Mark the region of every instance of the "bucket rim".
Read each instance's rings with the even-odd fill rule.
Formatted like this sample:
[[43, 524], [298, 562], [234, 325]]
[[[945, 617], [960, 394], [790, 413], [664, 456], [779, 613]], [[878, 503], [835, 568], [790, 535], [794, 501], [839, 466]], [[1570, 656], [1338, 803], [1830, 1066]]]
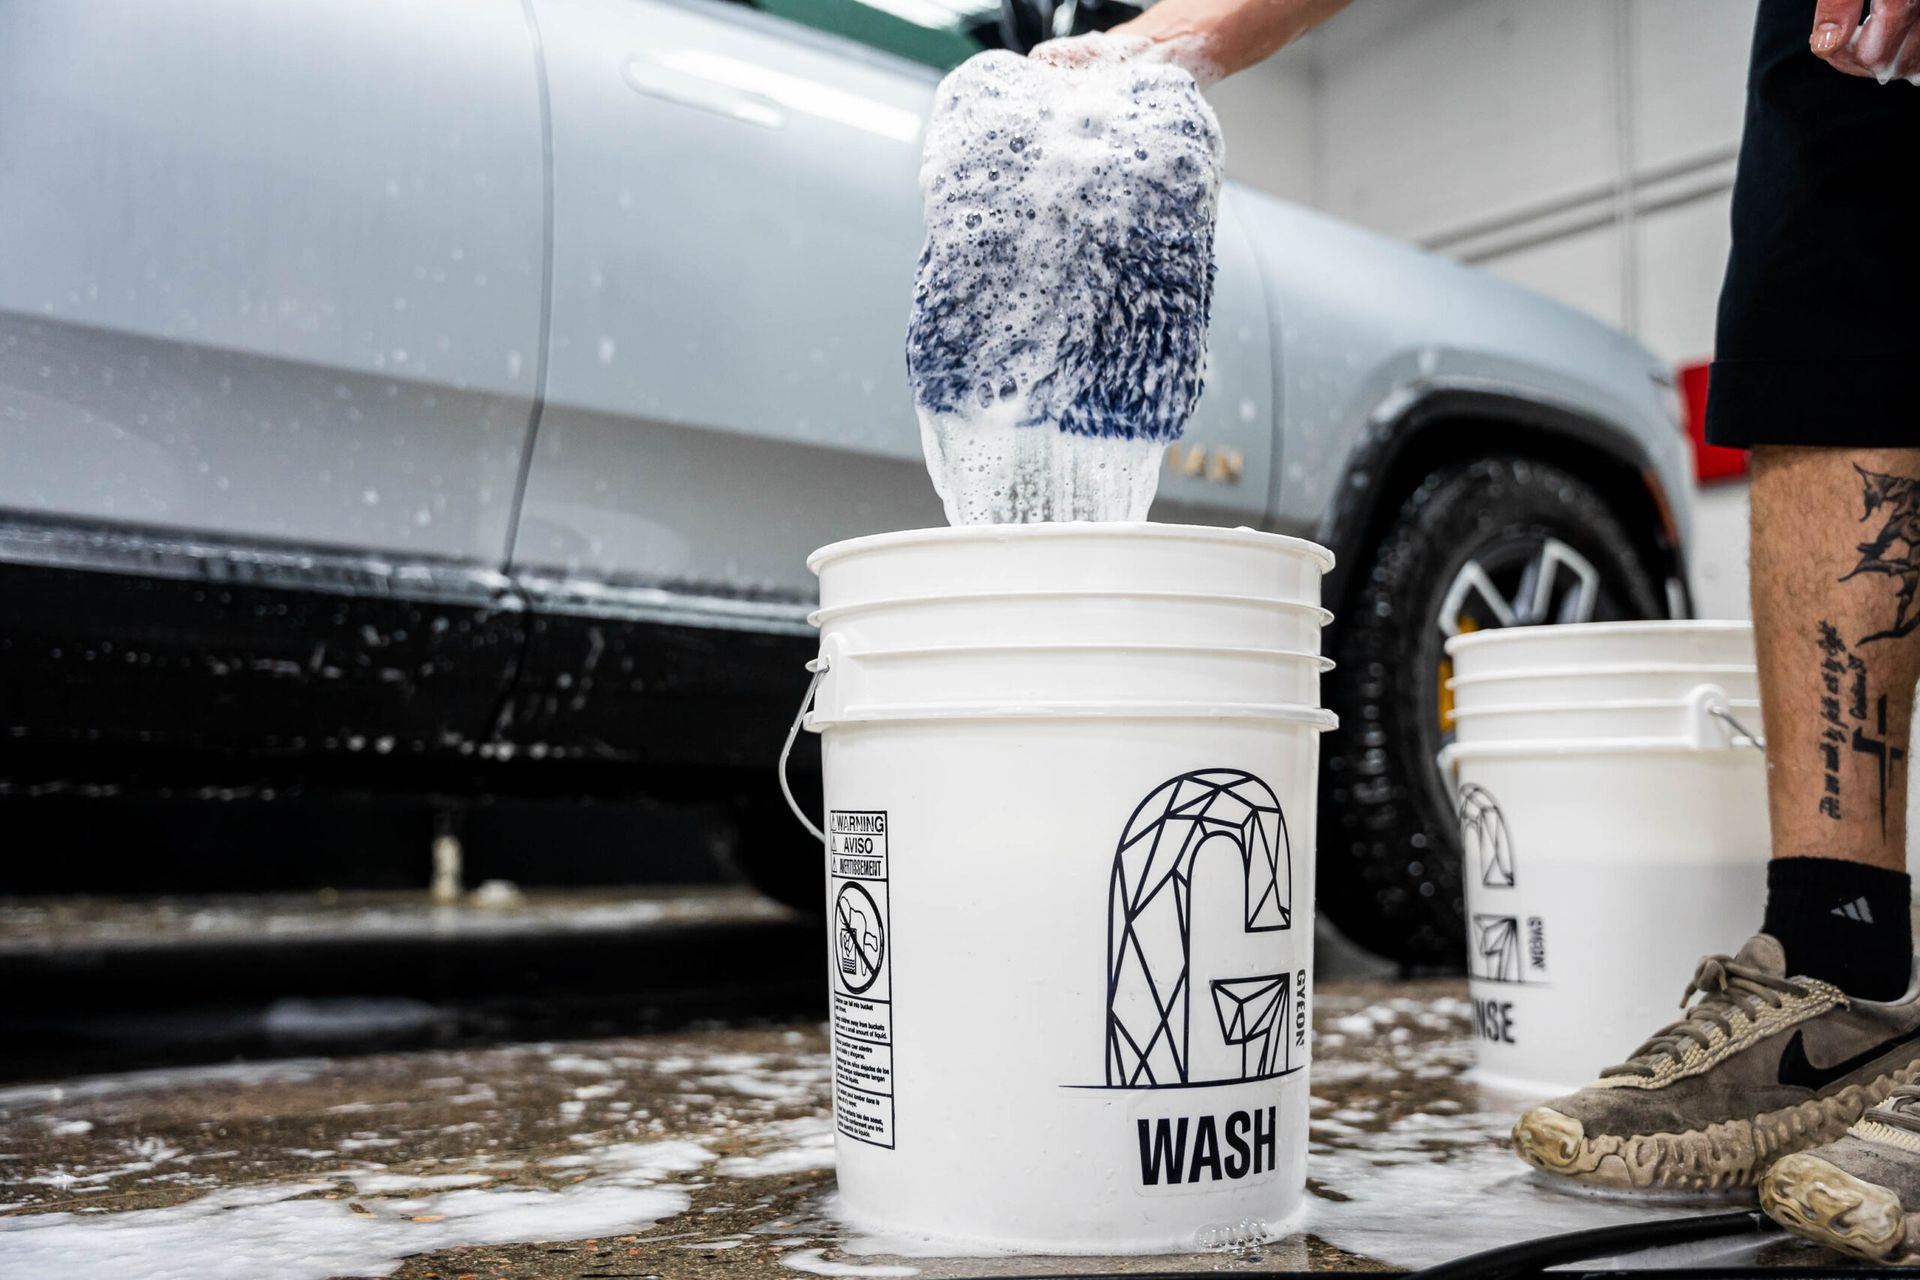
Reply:
[[1508, 739], [1468, 743], [1455, 742], [1448, 745], [1446, 757], [1449, 766], [1477, 759], [1520, 759], [1566, 757], [1586, 755], [1647, 755], [1664, 754], [1689, 757], [1708, 756], [1738, 757], [1755, 750], [1758, 744], [1741, 737], [1725, 743], [1696, 743], [1676, 737], [1637, 736], [1617, 738]]
[[1207, 703], [1164, 701], [1107, 701], [1103, 700], [990, 704], [935, 703], [853, 706], [831, 717], [810, 711], [804, 726], [814, 732], [849, 724], [900, 723], [952, 720], [1014, 721], [1047, 719], [1065, 721], [1142, 719], [1151, 720], [1242, 720], [1301, 724], [1321, 733], [1338, 728], [1339, 718], [1328, 709], [1296, 703]]
[[[1588, 702], [1532, 703], [1496, 706], [1456, 707], [1453, 713], [1455, 719], [1499, 715], [1521, 715], [1566, 714], [1599, 711], [1690, 711], [1695, 705], [1694, 700], [1686, 698], [1663, 698], [1657, 699], [1605, 700]], [[1720, 698], [1715, 701], [1730, 710], [1759, 710], [1759, 699]]]
[[1303, 553], [1318, 562], [1323, 574], [1333, 569], [1336, 557], [1329, 548], [1302, 538], [1243, 527], [1166, 524], [1147, 521], [1129, 522], [1074, 521], [1008, 525], [979, 525], [935, 527], [864, 535], [831, 543], [815, 550], [807, 558], [807, 566], [817, 576], [826, 565], [869, 551], [925, 543], [946, 543], [1073, 540], [1103, 538], [1163, 539], [1173, 541], [1213, 542]]
[[1593, 666], [1562, 666], [1503, 671], [1451, 677], [1447, 683], [1448, 688], [1466, 688], [1510, 683], [1531, 679], [1577, 679], [1589, 677], [1681, 675], [1686, 676], [1757, 676], [1757, 666], [1750, 664], [1724, 664], [1702, 663], [1694, 664], [1630, 663]]
[[880, 649], [850, 650], [840, 656], [846, 659], [887, 661], [938, 656], [1033, 653], [1135, 653], [1161, 655], [1223, 655], [1241, 657], [1304, 660], [1318, 667], [1322, 675], [1335, 668], [1334, 660], [1318, 653], [1296, 650], [1243, 646], [1194, 645], [1129, 642], [1033, 642], [1003, 644], [907, 646]]
[[1331, 623], [1334, 615], [1320, 603], [1276, 597], [1164, 591], [1137, 591], [1114, 589], [1074, 589], [1058, 591], [959, 592], [946, 594], [875, 598], [816, 608], [806, 616], [809, 623], [817, 628], [841, 617], [882, 608], [912, 608], [951, 603], [984, 603], [1033, 600], [1139, 600], [1157, 603], [1222, 603], [1239, 606], [1302, 611], [1317, 614], [1321, 628]]
[[1642, 620], [1504, 627], [1478, 631], [1452, 636], [1445, 643], [1445, 651], [1451, 655], [1466, 649], [1499, 647], [1504, 644], [1539, 642], [1550, 643], [1595, 637], [1681, 635], [1689, 632], [1717, 636], [1751, 632], [1752, 624], [1747, 621], [1719, 619], [1701, 620], [1655, 619]]

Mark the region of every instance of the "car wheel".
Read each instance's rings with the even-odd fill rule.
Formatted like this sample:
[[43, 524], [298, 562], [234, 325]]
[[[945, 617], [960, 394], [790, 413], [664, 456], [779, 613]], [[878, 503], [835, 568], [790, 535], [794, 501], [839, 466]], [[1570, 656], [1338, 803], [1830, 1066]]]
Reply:
[[1435, 761], [1451, 736], [1450, 664], [1442, 646], [1453, 633], [1494, 627], [1664, 617], [1656, 585], [1618, 518], [1594, 489], [1560, 468], [1517, 457], [1494, 457], [1448, 467], [1426, 478], [1402, 504], [1376, 543], [1355, 566], [1349, 601], [1336, 624], [1326, 699], [1342, 723], [1323, 743], [1317, 898], [1332, 924], [1367, 949], [1403, 963], [1460, 967], [1464, 960], [1464, 905], [1453, 791]]
[[[759, 794], [737, 799], [728, 807], [733, 838], [728, 850], [733, 864], [749, 883], [775, 901], [811, 916], [824, 917], [826, 910], [825, 856], [821, 846], [800, 824], [776, 790], [770, 796]], [[819, 773], [796, 770], [792, 779], [796, 797], [808, 813], [820, 814], [821, 787]]]

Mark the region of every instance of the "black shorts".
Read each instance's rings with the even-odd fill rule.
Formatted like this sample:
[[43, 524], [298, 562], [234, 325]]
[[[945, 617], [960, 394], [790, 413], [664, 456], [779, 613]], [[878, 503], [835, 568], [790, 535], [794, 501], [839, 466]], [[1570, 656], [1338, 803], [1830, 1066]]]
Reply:
[[1718, 445], [1920, 446], [1920, 205], [1911, 194], [1920, 184], [1920, 86], [1897, 81], [1888, 85], [1838, 72], [1810, 54], [1814, 0], [1761, 0], [1752, 55], [1745, 126], [1732, 202], [1733, 243], [1720, 301], [1707, 416], [1707, 440]]

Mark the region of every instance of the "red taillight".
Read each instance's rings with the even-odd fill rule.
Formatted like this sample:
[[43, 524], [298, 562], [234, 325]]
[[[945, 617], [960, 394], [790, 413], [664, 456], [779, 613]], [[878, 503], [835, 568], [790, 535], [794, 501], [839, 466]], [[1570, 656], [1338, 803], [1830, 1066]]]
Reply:
[[1697, 481], [1703, 484], [1737, 478], [1746, 474], [1748, 467], [1747, 451], [1706, 444], [1705, 423], [1709, 383], [1710, 361], [1683, 366], [1679, 371], [1680, 387], [1687, 417], [1687, 427], [1692, 446]]

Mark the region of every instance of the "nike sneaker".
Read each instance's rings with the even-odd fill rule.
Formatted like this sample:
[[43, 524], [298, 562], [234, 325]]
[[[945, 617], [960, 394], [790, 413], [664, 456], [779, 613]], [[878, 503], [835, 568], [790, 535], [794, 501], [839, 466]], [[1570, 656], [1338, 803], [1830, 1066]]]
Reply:
[[1526, 1112], [1512, 1131], [1514, 1150], [1534, 1167], [1587, 1185], [1626, 1190], [1711, 1191], [1752, 1187], [1776, 1159], [1838, 1138], [1895, 1087], [1920, 1080], [1920, 991], [1887, 1003], [1854, 999], [1823, 980], [1787, 976], [1783, 948], [1773, 936], [1759, 933], [1734, 956], [1705, 956], [1681, 1000], [1685, 1015], [1650, 1038], [1624, 1063], [1606, 1069], [1595, 1084]]
[[1882, 1264], [1906, 1266], [1920, 1264], [1920, 1196], [1920, 1087], [1900, 1086], [1835, 1142], [1781, 1158], [1760, 1181], [1760, 1204], [1773, 1219], [1792, 1232], [1843, 1253]]

